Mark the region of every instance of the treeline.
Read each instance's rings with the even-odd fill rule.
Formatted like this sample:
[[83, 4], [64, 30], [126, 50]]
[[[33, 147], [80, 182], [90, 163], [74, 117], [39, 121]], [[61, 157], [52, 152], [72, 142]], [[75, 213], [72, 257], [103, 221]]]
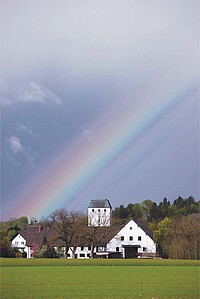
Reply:
[[126, 208], [123, 204], [113, 210], [113, 217], [119, 219], [123, 220], [127, 220], [131, 218], [135, 219], [139, 219], [143, 221], [148, 221], [154, 223], [158, 222], [162, 220], [166, 217], [173, 218], [179, 216], [187, 216], [195, 213], [199, 213], [200, 209], [200, 202], [196, 202], [193, 196], [186, 198], [185, 199], [179, 196], [178, 198], [174, 200], [172, 205], [170, 201], [165, 198], [158, 204], [150, 200], [144, 200], [141, 204], [135, 203], [136, 204], [129, 203]]
[[157, 244], [157, 251], [160, 256], [164, 258], [183, 259], [200, 259], [200, 213], [200, 202], [195, 201], [194, 197], [182, 198], [180, 196], [171, 203], [166, 197], [158, 204], [150, 200], [146, 200], [139, 204], [129, 204], [125, 208], [122, 204], [113, 211], [113, 218], [123, 223], [131, 218], [135, 219], [139, 219], [144, 222], [153, 231], [154, 239]]
[[11, 247], [11, 240], [21, 231], [27, 230], [31, 226], [35, 226], [39, 223], [43, 226], [49, 226], [53, 232], [53, 236], [54, 240], [48, 239], [48, 243], [45, 238], [39, 247], [34, 249], [36, 257], [50, 257], [53, 253], [50, 249], [50, 242], [60, 241], [67, 249], [73, 247], [75, 252], [77, 246], [88, 244], [92, 247], [99, 246], [106, 243], [120, 225], [124, 224], [130, 219], [140, 220], [144, 222], [154, 234], [154, 239], [157, 244], [157, 251], [160, 257], [178, 259], [200, 259], [200, 221], [199, 217], [200, 205], [200, 201], [196, 202], [193, 196], [186, 198], [178, 197], [172, 203], [165, 198], [158, 204], [150, 200], [146, 200], [139, 204], [130, 203], [126, 207], [121, 205], [113, 210], [112, 223], [112, 227], [87, 227], [87, 215], [77, 212], [69, 212], [64, 209], [57, 210], [52, 213], [45, 219], [38, 221], [33, 217], [29, 224], [27, 217], [22, 217], [18, 219], [12, 219], [8, 221], [0, 223], [0, 235], [1, 239], [0, 248], [0, 257], [15, 257], [19, 252]]

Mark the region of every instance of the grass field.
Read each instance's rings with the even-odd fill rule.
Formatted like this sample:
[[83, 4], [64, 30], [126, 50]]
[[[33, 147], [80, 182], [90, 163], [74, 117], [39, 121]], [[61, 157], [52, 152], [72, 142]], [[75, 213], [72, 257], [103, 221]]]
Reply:
[[78, 298], [142, 298], [146, 299], [171, 298], [183, 298], [187, 299], [200, 297], [200, 287], [199, 283], [200, 275], [200, 261], [154, 260], [118, 260], [104, 259], [82, 260], [48, 259], [1, 259], [1, 299], [12, 298]]

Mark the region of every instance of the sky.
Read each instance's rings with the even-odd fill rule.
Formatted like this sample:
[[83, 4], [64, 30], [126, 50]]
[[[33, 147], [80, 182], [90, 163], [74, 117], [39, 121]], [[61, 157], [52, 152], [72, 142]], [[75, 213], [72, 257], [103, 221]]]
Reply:
[[113, 208], [122, 204], [137, 203], [150, 199], [158, 203], [165, 197], [171, 202], [179, 196], [186, 197], [192, 195], [199, 201], [199, 23], [199, 7], [198, 0], [171, 0], [167, 1], [151, 0], [27, 0], [1, 0], [2, 8], [1, 99], [1, 216], [3, 220], [23, 216], [41, 218], [60, 208], [86, 212], [90, 200], [108, 198]]

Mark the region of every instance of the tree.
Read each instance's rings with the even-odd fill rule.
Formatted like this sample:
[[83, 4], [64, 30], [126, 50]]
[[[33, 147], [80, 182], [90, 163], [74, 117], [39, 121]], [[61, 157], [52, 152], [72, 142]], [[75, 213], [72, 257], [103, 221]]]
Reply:
[[172, 213], [170, 201], [167, 200], [167, 198], [164, 198], [162, 202], [160, 202], [159, 206], [158, 204], [159, 214], [162, 219], [164, 219], [165, 217], [169, 217]]
[[152, 200], [148, 199], [146, 200], [144, 200], [141, 205], [142, 205], [144, 213], [143, 218], [145, 220], [149, 220], [151, 215], [150, 214], [151, 209], [152, 211], [152, 207], [154, 203]]
[[34, 253], [34, 257], [39, 258], [50, 258], [55, 257], [56, 254], [53, 248], [49, 246], [48, 242], [47, 244], [47, 239], [45, 235], [43, 239], [43, 240], [39, 247]]
[[200, 241], [199, 218], [199, 214], [191, 214], [191, 215], [179, 217], [180, 218], [173, 219], [169, 226], [169, 232], [166, 238], [166, 241], [164, 245], [164, 249], [168, 254], [170, 258], [181, 259], [200, 259]]
[[113, 235], [113, 232], [115, 232], [117, 227], [119, 226], [119, 223], [114, 220], [112, 222], [112, 226], [90, 226], [86, 228], [86, 236], [85, 240], [87, 240], [86, 242], [88, 243], [91, 249], [90, 259], [94, 257], [94, 250], [96, 246], [98, 249], [97, 248], [97, 252], [99, 248], [100, 248], [104, 248], [106, 244], [110, 239]]
[[161, 218], [160, 212], [158, 207], [156, 203], [154, 202], [149, 212], [149, 220], [152, 222], [156, 222], [160, 220]]
[[183, 198], [179, 196], [177, 199], [175, 199], [172, 205], [173, 210], [175, 215], [181, 215], [186, 216], [195, 213], [199, 213], [200, 211], [200, 207], [199, 202], [195, 202], [195, 200], [193, 196], [189, 196], [188, 198], [184, 199]]
[[55, 234], [54, 239], [63, 241], [66, 249], [65, 256], [65, 258], [67, 258], [67, 254], [70, 247], [74, 247], [78, 240], [80, 241], [81, 232], [83, 227], [83, 214], [82, 214], [78, 212], [68, 212], [68, 211], [64, 209], [60, 209], [55, 211], [50, 215], [50, 225]]
[[144, 211], [145, 213], [144, 208], [141, 204], [137, 204], [137, 203], [135, 204], [129, 204], [127, 207], [128, 218], [139, 219], [143, 220], [141, 219], [143, 219]]
[[125, 221], [128, 217], [127, 209], [123, 206], [125, 205], [120, 205], [119, 207], [115, 208], [115, 210], [113, 212], [113, 217], [116, 218], [121, 219], [125, 219]]
[[157, 251], [159, 255], [160, 256], [165, 258], [169, 256], [168, 255], [166, 248], [166, 242], [169, 232], [169, 226], [172, 220], [170, 218], [166, 217], [164, 219], [160, 221], [157, 225], [157, 229], [154, 232], [154, 236], [157, 246]]

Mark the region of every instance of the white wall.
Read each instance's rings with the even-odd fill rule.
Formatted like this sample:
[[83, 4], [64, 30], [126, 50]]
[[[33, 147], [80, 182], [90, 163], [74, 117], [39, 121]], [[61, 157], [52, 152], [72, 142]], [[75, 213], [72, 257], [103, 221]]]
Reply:
[[27, 256], [27, 258], [31, 258], [31, 251], [30, 247], [26, 246], [26, 239], [22, 236], [19, 234], [12, 240], [11, 246], [14, 248], [18, 248], [19, 251], [24, 252], [22, 251], [26, 252]]
[[110, 226], [111, 224], [111, 209], [109, 208], [88, 208], [88, 226]]
[[[106, 250], [111, 251], [117, 251], [117, 247], [119, 248], [119, 252], [122, 252], [124, 255], [124, 250], [123, 245], [140, 245], [141, 248], [138, 248], [138, 253], [148, 252], [149, 253], [156, 253], [156, 245], [154, 241], [132, 220], [130, 220], [110, 241], [107, 245]], [[124, 237], [124, 240], [122, 240], [122, 237]]]

